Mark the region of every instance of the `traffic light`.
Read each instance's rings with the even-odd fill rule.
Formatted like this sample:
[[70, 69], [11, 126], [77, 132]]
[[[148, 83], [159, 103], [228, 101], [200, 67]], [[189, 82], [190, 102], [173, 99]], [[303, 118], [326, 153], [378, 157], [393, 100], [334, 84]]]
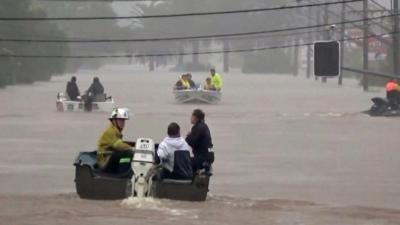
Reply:
[[340, 42], [336, 41], [318, 41], [314, 43], [314, 72], [315, 76], [332, 77], [340, 75]]

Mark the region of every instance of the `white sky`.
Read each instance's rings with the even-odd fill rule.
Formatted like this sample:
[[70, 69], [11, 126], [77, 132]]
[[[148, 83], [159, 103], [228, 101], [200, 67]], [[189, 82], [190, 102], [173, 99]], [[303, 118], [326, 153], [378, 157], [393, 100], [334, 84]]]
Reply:
[[[138, 3], [120, 2], [116, 2], [112, 4], [114, 8], [114, 9], [122, 15], [126, 15], [131, 13], [131, 12], [130, 8], [134, 5], [132, 4], [138, 4]], [[377, 2], [381, 4], [390, 9], [392, 0], [374, 0]], [[373, 4], [372, 2], [371, 4]]]
[[388, 8], [390, 8], [391, 4], [391, 1], [393, 0], [376, 0], [376, 1], [385, 6]]

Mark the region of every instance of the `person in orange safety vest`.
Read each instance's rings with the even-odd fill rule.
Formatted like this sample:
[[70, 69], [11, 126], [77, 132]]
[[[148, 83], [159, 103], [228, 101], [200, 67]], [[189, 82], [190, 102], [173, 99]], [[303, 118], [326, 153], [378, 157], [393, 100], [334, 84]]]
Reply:
[[386, 84], [386, 93], [389, 104], [393, 106], [398, 105], [399, 101], [400, 92], [399, 91], [399, 86], [397, 82], [393, 79], [391, 80], [389, 80]]

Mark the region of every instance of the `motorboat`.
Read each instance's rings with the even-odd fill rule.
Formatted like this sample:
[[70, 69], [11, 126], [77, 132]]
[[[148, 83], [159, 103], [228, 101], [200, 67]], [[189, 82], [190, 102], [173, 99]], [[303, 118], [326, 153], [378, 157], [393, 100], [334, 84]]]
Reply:
[[115, 107], [115, 103], [113, 98], [104, 94], [93, 96], [89, 102], [84, 96], [83, 98], [79, 97], [79, 100], [75, 101], [68, 98], [69, 97], [65, 94], [61, 92], [57, 94], [56, 107], [57, 111], [60, 112], [81, 112], [85, 111], [96, 112], [111, 112]]
[[80, 152], [77, 157], [74, 164], [75, 168], [75, 181], [76, 191], [79, 197], [86, 199], [115, 200], [127, 198], [132, 196], [141, 198], [148, 197], [161, 198], [185, 201], [205, 201], [209, 190], [210, 175], [202, 172], [197, 172], [192, 180], [184, 180], [162, 179], [157, 176], [157, 166], [155, 165], [157, 144], [151, 139], [147, 138], [140, 138], [133, 144], [135, 145], [134, 156], [132, 162], [132, 172], [133, 176], [127, 177], [122, 177], [119, 175], [103, 173], [96, 165], [96, 151], [88, 151]]

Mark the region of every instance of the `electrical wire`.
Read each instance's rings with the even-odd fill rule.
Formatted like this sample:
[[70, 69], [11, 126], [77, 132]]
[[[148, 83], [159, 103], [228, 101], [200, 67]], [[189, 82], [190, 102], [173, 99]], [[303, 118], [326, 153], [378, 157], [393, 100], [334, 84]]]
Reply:
[[[35, 1], [44, 2], [103, 2], [107, 3], [122, 2], [165, 2], [166, 0], [37, 0]], [[169, 1], [171, 1], [172, 0], [167, 0]]]
[[[282, 45], [261, 47], [257, 48], [243, 49], [223, 50], [196, 52], [169, 53], [155, 54], [140, 54], [134, 55], [130, 54], [116, 55], [28, 55], [6, 54], [0, 54], [0, 58], [69, 58], [82, 59], [86, 58], [90, 59], [97, 58], [132, 58], [155, 57], [181, 56], [190, 55], [205, 55], [212, 54], [233, 53], [250, 52], [276, 49], [296, 47], [305, 46], [309, 46], [314, 44], [314, 42], [307, 42], [309, 43], [296, 44]], [[363, 36], [351, 38], [345, 38], [336, 41], [348, 41], [361, 40], [367, 38], [371, 38], [380, 37], [393, 34], [399, 34], [394, 32], [386, 33], [370, 35]]]
[[[220, 38], [224, 37], [245, 36], [264, 34], [284, 32], [316, 28], [326, 27], [333, 24], [346, 24], [351, 23], [364, 22], [366, 19], [359, 19], [355, 20], [347, 20], [342, 22], [338, 22], [325, 24], [320, 24], [309, 26], [303, 26], [287, 28], [268, 30], [249, 32], [236, 33], [218, 34], [205, 35], [193, 36], [175, 37], [159, 38], [152, 38], [130, 39], [68, 39], [57, 39], [20, 39], [0, 38], [0, 41], [5, 42], [23, 42], [46, 43], [95, 43], [118, 42], [144, 42], [167, 41], [187, 40], [196, 39], [201, 39]], [[394, 15], [387, 15], [367, 18], [368, 21], [400, 15], [399, 13]]]
[[221, 15], [229, 14], [250, 13], [259, 12], [274, 11], [279, 10], [292, 9], [312, 7], [317, 7], [329, 5], [333, 5], [345, 3], [360, 2], [363, 0], [343, 0], [339, 1], [320, 3], [314, 3], [310, 4], [298, 5], [282, 6], [265, 8], [247, 9], [236, 10], [226, 11], [202, 12], [185, 13], [177, 14], [169, 14], [149, 15], [127, 16], [119, 16], [105, 17], [107, 16], [99, 17], [24, 17], [0, 17], [0, 21], [55, 21], [86, 20], [110, 20], [133, 19], [163, 18], [181, 17], [198, 16]]

